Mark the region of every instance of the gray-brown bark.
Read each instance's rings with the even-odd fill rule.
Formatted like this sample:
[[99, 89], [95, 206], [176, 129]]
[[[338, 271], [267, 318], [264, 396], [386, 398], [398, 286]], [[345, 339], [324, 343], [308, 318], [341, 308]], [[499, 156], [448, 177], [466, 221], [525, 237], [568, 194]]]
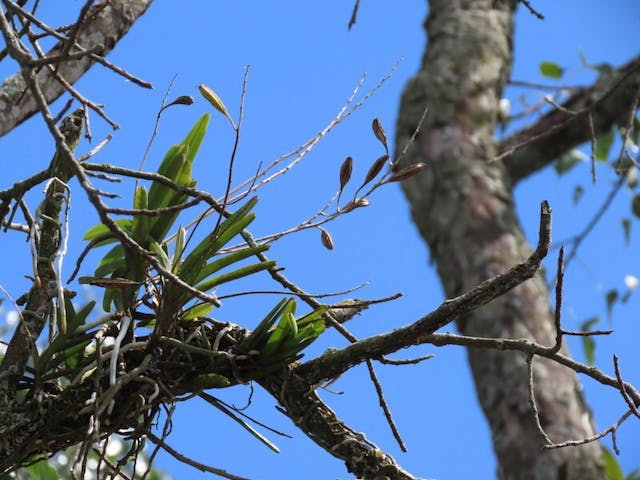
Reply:
[[[515, 213], [509, 177], [502, 163], [489, 161], [496, 156], [496, 144], [493, 137], [498, 102], [510, 72], [512, 53], [513, 18], [516, 2], [501, 0], [432, 0], [426, 25], [428, 42], [421, 69], [409, 83], [403, 95], [397, 129], [397, 151], [401, 151], [407, 143], [426, 105], [431, 111], [416, 143], [410, 147], [404, 163], [426, 162], [429, 166], [424, 173], [405, 182], [403, 186], [416, 224], [429, 246], [447, 295], [454, 296], [521, 261], [531, 253]], [[523, 354], [469, 348], [468, 355], [480, 402], [491, 427], [494, 447], [498, 460], [498, 477], [502, 479], [603, 479], [599, 445], [591, 444], [573, 449], [545, 451], [528, 399], [527, 368]], [[458, 328], [466, 335], [489, 337], [530, 338], [546, 345], [552, 345], [555, 334], [547, 290], [542, 278], [538, 276], [477, 311], [458, 319]], [[535, 392], [542, 425], [553, 441], [583, 438], [593, 433], [587, 410], [575, 375], [564, 367], [537, 359], [534, 365]]]
[[[154, 0], [111, 0], [106, 7], [103, 2], [93, 7], [94, 14], [87, 14], [87, 21], [78, 32], [77, 44], [88, 50], [99, 48], [98, 53], [102, 56], [108, 54], [128, 31], [134, 23], [147, 9]], [[0, 88], [0, 138], [38, 111], [34, 97], [26, 91], [26, 84], [20, 72], [4, 81]], [[80, 59], [56, 63], [57, 73], [70, 84], [74, 83], [96, 62], [95, 58], [86, 55]], [[43, 67], [37, 77], [48, 103], [52, 102], [65, 92], [65, 87], [55, 79], [47, 67]], [[46, 55], [54, 56], [60, 53], [65, 46], [60, 42]]]

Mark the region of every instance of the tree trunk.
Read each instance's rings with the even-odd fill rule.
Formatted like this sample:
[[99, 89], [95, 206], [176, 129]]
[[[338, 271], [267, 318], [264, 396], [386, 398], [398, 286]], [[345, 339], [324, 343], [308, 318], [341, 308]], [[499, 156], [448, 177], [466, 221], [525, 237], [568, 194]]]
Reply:
[[[426, 26], [428, 42], [420, 71], [407, 85], [402, 98], [397, 128], [397, 152], [401, 152], [408, 142], [425, 107], [429, 108], [427, 119], [416, 142], [410, 146], [401, 164], [424, 162], [428, 164], [426, 171], [404, 182], [403, 188], [411, 206], [413, 218], [429, 247], [448, 297], [456, 296], [521, 261], [531, 253], [515, 212], [510, 180], [502, 164], [490, 161], [496, 154], [495, 130], [499, 99], [510, 72], [512, 58], [513, 18], [517, 2], [513, 0], [432, 0]], [[599, 445], [594, 443], [574, 448], [543, 450], [544, 441], [536, 426], [534, 413], [529, 403], [527, 362], [523, 354], [470, 348], [468, 354], [479, 400], [489, 422], [498, 463], [498, 478], [507, 480], [524, 479], [556, 480], [604, 478]], [[538, 275], [485, 307], [457, 320], [458, 329], [465, 335], [488, 337], [529, 338], [547, 346], [554, 345], [555, 332], [548, 291], [542, 277]], [[559, 365], [537, 359], [534, 363], [535, 398], [542, 426], [553, 442], [580, 439], [593, 434], [590, 418], [574, 373]], [[538, 205], [531, 205], [532, 211], [538, 211]]]

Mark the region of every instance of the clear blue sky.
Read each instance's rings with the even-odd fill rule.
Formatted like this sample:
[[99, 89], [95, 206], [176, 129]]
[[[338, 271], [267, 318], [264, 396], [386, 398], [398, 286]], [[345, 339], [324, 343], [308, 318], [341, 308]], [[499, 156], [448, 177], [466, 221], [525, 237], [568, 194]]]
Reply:
[[[407, 79], [417, 70], [424, 48], [425, 2], [362, 2], [357, 26], [346, 32], [352, 2], [156, 2], [110, 56], [110, 60], [155, 84], [154, 91], [145, 91], [100, 68], [95, 68], [76, 85], [86, 96], [101, 104], [122, 127], [96, 160], [137, 168], [151, 132], [157, 110], [170, 79], [177, 74], [172, 96], [190, 94], [199, 99], [192, 107], [175, 107], [167, 111], [147, 167], [154, 168], [168, 146], [180, 140], [195, 119], [210, 107], [197, 96], [196, 86], [203, 82], [217, 91], [232, 112], [237, 111], [244, 65], [251, 65], [242, 138], [234, 178], [245, 180], [257, 166], [295, 148], [324, 127], [333, 118], [364, 72], [368, 73], [363, 92], [374, 86], [401, 58], [405, 58], [394, 76], [365, 106], [324, 140], [297, 170], [262, 190], [254, 232], [259, 235], [290, 227], [321, 207], [337, 188], [339, 165], [348, 154], [354, 157], [356, 179], [383, 152], [370, 132], [371, 119], [378, 116], [392, 137], [400, 93]], [[496, 477], [489, 431], [476, 402], [463, 349], [424, 347], [401, 352], [403, 358], [435, 352], [436, 358], [418, 366], [378, 368], [387, 397], [410, 453], [400, 454], [383, 419], [365, 369], [356, 367], [332, 387], [343, 394], [319, 393], [345, 421], [395, 457], [399, 463], [417, 476], [446, 480]], [[398, 187], [390, 186], [373, 195], [369, 209], [361, 209], [329, 226], [337, 248], [329, 253], [321, 246], [317, 230], [278, 241], [271, 252], [294, 281], [310, 292], [340, 291], [368, 281], [372, 282], [356, 296], [373, 299], [402, 291], [406, 296], [392, 304], [376, 307], [348, 325], [360, 337], [408, 324], [438, 305], [444, 298], [424, 245], [410, 221], [408, 207]], [[274, 400], [256, 389], [248, 414], [295, 437], [291, 440], [265, 432], [283, 451], [275, 455], [226, 418], [196, 399], [178, 406], [169, 443], [186, 456], [255, 479], [307, 478], [311, 479], [349, 478], [342, 463], [319, 449], [274, 408]], [[621, 0], [604, 5], [594, 0], [573, 0], [562, 2], [533, 2], [548, 17], [541, 22], [521, 8], [517, 17], [514, 79], [549, 83], [537, 72], [540, 61], [552, 60], [566, 68], [566, 83], [573, 85], [591, 81], [594, 75], [580, 66], [580, 47], [590, 62], [620, 64], [637, 54], [640, 8], [637, 0]], [[629, 215], [629, 195], [622, 193], [566, 273], [564, 318], [568, 329], [578, 329], [581, 322], [595, 314], [605, 318], [604, 292], [610, 288], [624, 289], [624, 275], [640, 276], [637, 224], [633, 226], [631, 247], [624, 244], [619, 219]], [[518, 208], [530, 239], [537, 236], [539, 201], [548, 198], [554, 210], [554, 238], [558, 243], [579, 232], [608, 192], [614, 177], [600, 165], [598, 183], [592, 187], [587, 163], [560, 179], [552, 172], [538, 174], [517, 189]], [[5, 166], [1, 188], [46, 166], [53, 150], [40, 118], [34, 118], [0, 140]], [[613, 337], [598, 339], [597, 363], [612, 373], [611, 354], [618, 353], [625, 376], [640, 387], [637, 348], [639, 302], [637, 292], [623, 308], [614, 308]], [[215, 114], [195, 169], [201, 188], [221, 193], [233, 136], [224, 118]], [[16, 298], [28, 287], [28, 245], [15, 234], [2, 236], [3, 251], [11, 251], [0, 282]], [[217, 319], [253, 326], [278, 299], [274, 297], [260, 296], [228, 300], [216, 314]], [[599, 429], [607, 426], [626, 410], [617, 392], [587, 382], [585, 386]], [[72, 243], [66, 269], [70, 271], [84, 231], [97, 220], [78, 190], [71, 201]], [[631, 419], [618, 432], [624, 471], [640, 466], [640, 423]], [[179, 478], [212, 478], [160, 454], [157, 465]], [[78, 1], [63, 7], [43, 4], [43, 10], [64, 23], [75, 17]], [[229, 391], [212, 392], [225, 400], [245, 404], [249, 390], [239, 386]], [[308, 351], [310, 355], [345, 343], [331, 332]], [[576, 208], [571, 202], [572, 190], [578, 182], [586, 188], [584, 198]], [[109, 131], [96, 117], [92, 122], [96, 140]], [[15, 66], [0, 65], [1, 75], [15, 72]], [[571, 342], [572, 352], [581, 358], [580, 343]], [[509, 90], [515, 109], [520, 91]]]

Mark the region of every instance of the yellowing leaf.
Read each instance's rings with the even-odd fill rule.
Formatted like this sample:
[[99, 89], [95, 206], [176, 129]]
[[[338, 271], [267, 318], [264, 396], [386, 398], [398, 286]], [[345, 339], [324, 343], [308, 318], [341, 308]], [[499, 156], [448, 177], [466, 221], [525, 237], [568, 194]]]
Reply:
[[218, 95], [209, 87], [205, 85], [201, 84], [198, 88], [203, 97], [217, 110], [225, 116], [230, 122], [235, 131], [236, 126], [226, 107]]

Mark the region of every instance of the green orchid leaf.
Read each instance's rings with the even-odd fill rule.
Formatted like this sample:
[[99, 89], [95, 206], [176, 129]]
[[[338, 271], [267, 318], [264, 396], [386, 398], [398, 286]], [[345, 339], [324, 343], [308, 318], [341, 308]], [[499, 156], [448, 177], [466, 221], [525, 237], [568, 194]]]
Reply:
[[103, 257], [95, 271], [95, 276], [100, 278], [108, 276], [118, 270], [124, 269], [126, 264], [124, 253], [124, 247], [120, 244], [115, 246]]
[[180, 317], [183, 320], [191, 320], [207, 315], [213, 308], [213, 304], [209, 303], [200, 303], [187, 309]]
[[624, 480], [624, 474], [621, 467], [619, 463], [613, 454], [606, 447], [602, 447], [602, 458], [604, 462], [605, 466], [606, 476], [607, 480]]
[[178, 230], [175, 243], [174, 252], [171, 260], [172, 268], [172, 273], [178, 275], [180, 271], [182, 264], [182, 254], [183, 256], [185, 246], [186, 230], [182, 225]]
[[564, 69], [554, 62], [548, 61], [543, 61], [539, 66], [540, 73], [544, 76], [555, 79], [560, 79], [564, 73]]
[[288, 301], [287, 299], [282, 299], [265, 317], [253, 331], [249, 335], [246, 339], [244, 339], [239, 347], [239, 349], [246, 352], [261, 348], [267, 340], [269, 331], [280, 317]]
[[254, 247], [250, 247], [225, 255], [218, 259], [206, 265], [199, 273], [195, 281], [198, 282], [218, 271], [232, 264], [245, 259], [249, 257], [265, 251], [269, 249], [269, 245], [261, 245]]
[[[147, 240], [149, 236], [149, 229], [150, 217], [146, 215], [135, 215], [133, 219], [132, 234], [133, 239], [144, 248], [146, 248]], [[148, 209], [148, 194], [146, 188], [143, 186], [139, 186], [136, 190], [134, 198], [134, 208], [140, 210], [144, 210]]]
[[156, 258], [160, 264], [163, 268], [170, 271], [172, 268], [172, 264], [170, 258], [165, 250], [162, 245], [155, 241], [150, 242], [150, 250], [154, 253]]
[[[114, 237], [112, 232], [108, 228], [107, 226], [101, 223], [94, 226], [89, 229], [84, 235], [82, 240], [89, 241], [93, 241], [98, 239], [102, 239], [102, 237], [111, 237], [110, 241], [114, 243], [118, 239]], [[122, 218], [115, 221], [116, 225], [124, 231], [131, 234], [133, 221], [128, 218]], [[100, 243], [100, 245], [94, 245], [94, 248], [98, 246], [106, 244], [107, 243]]]
[[248, 276], [273, 267], [277, 263], [274, 261], [267, 261], [245, 266], [227, 273], [206, 280], [195, 286], [195, 288], [204, 292], [224, 283]]

